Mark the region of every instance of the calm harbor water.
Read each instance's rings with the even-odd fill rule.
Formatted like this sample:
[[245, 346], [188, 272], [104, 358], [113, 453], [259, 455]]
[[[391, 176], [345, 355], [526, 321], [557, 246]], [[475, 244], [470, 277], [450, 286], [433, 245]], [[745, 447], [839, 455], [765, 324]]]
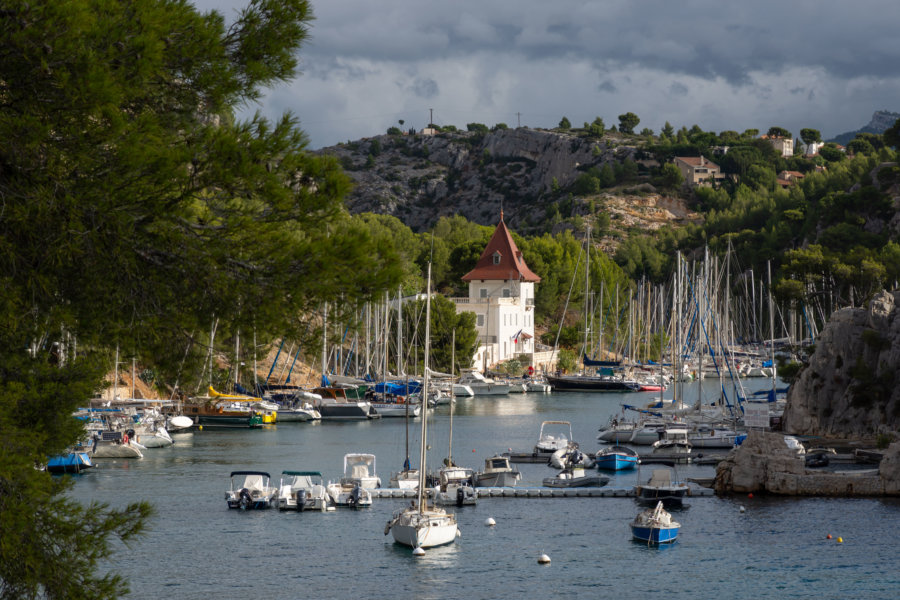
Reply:
[[[900, 532], [900, 501], [893, 499], [692, 498], [686, 507], [673, 513], [683, 526], [677, 544], [656, 549], [632, 541], [628, 524], [641, 508], [631, 498], [584, 498], [556, 499], [484, 498], [474, 507], [455, 508], [463, 536], [453, 545], [432, 549], [421, 559], [383, 534], [384, 525], [404, 499], [375, 499], [371, 509], [294, 513], [228, 510], [224, 500], [230, 470], [251, 469], [270, 471], [275, 482], [285, 469], [320, 470], [327, 480], [340, 478], [345, 452], [371, 452], [377, 455], [377, 471], [386, 485], [391, 471], [401, 468], [405, 455], [405, 424], [403, 418], [367, 422], [283, 424], [264, 430], [208, 430], [176, 436], [174, 447], [148, 450], [142, 460], [107, 460], [77, 480], [71, 495], [81, 501], [102, 501], [115, 506], [148, 499], [158, 509], [145, 537], [117, 551], [110, 568], [128, 577], [134, 599], [162, 596], [187, 599], [264, 597], [271, 600], [305, 597], [330, 598], [522, 598], [595, 597], [638, 598], [663, 595], [669, 598], [897, 598], [900, 582], [894, 540]], [[543, 420], [569, 420], [582, 450], [597, 451], [596, 433], [612, 414], [620, 413], [622, 403], [644, 404], [658, 395], [555, 393], [458, 400], [453, 421], [453, 457], [458, 464], [480, 469], [486, 456], [508, 450], [530, 450]], [[448, 452], [449, 409], [441, 406], [429, 419], [430, 462], [435, 466]], [[524, 486], [536, 485], [553, 471], [543, 464], [519, 464]], [[713, 467], [687, 465], [678, 467], [679, 477], [712, 476]], [[637, 473], [615, 474], [609, 487], [631, 487]], [[410, 424], [411, 455], [417, 463], [419, 421]], [[696, 384], [687, 385], [685, 398], [696, 399]], [[541, 552], [551, 556], [551, 565], [537, 565]], [[488, 516], [497, 520], [493, 529], [483, 525]], [[770, 385], [761, 380], [750, 384], [758, 388]]]

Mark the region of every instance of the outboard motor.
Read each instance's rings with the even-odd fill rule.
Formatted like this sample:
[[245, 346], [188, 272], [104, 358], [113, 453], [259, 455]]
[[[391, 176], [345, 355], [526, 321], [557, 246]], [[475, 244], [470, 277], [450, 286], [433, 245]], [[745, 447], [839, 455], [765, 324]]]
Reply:
[[465, 499], [465, 488], [462, 486], [458, 486], [456, 492], [456, 506], [463, 506]]
[[351, 492], [348, 502], [349, 506], [357, 509], [359, 501], [360, 493], [360, 489], [359, 485], [356, 485]]
[[305, 506], [305, 501], [307, 490], [303, 489], [297, 491], [295, 497], [297, 510], [300, 511], [304, 510]]
[[253, 502], [253, 500], [250, 491], [246, 488], [242, 488], [239, 492], [239, 507], [244, 510], [250, 508]]

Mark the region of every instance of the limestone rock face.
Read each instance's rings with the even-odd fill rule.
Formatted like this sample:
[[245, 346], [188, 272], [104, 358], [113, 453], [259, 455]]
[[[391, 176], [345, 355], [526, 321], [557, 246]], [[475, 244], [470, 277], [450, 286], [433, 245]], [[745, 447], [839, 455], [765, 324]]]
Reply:
[[[521, 232], [529, 222], [536, 223], [544, 219], [550, 202], [558, 198], [553, 190], [564, 190], [588, 169], [618, 164], [628, 160], [637, 161], [638, 149], [615, 137], [588, 138], [565, 132], [539, 130], [522, 127], [482, 133], [470, 132], [444, 132], [433, 135], [383, 135], [323, 149], [318, 152], [336, 157], [356, 184], [346, 200], [348, 208], [352, 213], [369, 212], [393, 215], [417, 232], [431, 226], [442, 216], [461, 215], [474, 222], [487, 225], [497, 224], [502, 206], [507, 224]], [[616, 202], [604, 196], [601, 200], [612, 215], [629, 217], [623, 226], [640, 227], [647, 223], [652, 230], [666, 223], [697, 217], [688, 211], [680, 199], [663, 197], [647, 184], [624, 199], [625, 207], [613, 206]], [[578, 197], [572, 209], [575, 214], [586, 214], [588, 201]]]
[[809, 362], [789, 389], [783, 423], [784, 431], [797, 434], [845, 438], [871, 438], [879, 434], [896, 433], [900, 428], [900, 313], [900, 292], [891, 293], [884, 291], [875, 296], [867, 308], [847, 308], [836, 312], [822, 331]]
[[806, 469], [803, 455], [797, 455], [787, 447], [781, 434], [767, 432], [751, 431], [742, 445], [731, 452], [728, 457], [717, 466], [715, 485], [718, 494], [763, 492], [782, 495], [828, 496], [867, 496], [900, 495], [900, 442], [892, 444], [886, 453], [877, 474], [852, 474]]

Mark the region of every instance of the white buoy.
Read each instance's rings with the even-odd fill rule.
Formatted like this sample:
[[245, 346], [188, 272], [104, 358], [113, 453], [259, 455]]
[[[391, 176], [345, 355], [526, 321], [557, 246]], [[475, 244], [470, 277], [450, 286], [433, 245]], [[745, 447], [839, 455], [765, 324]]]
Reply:
[[423, 556], [426, 554], [425, 553], [424, 549], [420, 547], [416, 547], [412, 552], [413, 556]]
[[538, 559], [538, 563], [541, 564], [548, 564], [552, 561], [551, 560], [549, 556], [545, 554], [541, 554]]
[[744, 506], [740, 506], [739, 509], [740, 512], [743, 513], [745, 512], [745, 508]]
[[490, 527], [496, 525], [496, 521], [493, 518], [489, 517], [485, 522], [485, 526], [486, 526]]

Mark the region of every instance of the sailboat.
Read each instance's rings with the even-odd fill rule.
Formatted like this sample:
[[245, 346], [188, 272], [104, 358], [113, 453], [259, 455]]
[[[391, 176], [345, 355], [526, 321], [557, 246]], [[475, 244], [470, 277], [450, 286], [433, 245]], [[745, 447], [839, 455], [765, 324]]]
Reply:
[[[384, 533], [393, 535], [395, 542], [419, 549], [438, 546], [452, 543], [460, 535], [455, 515], [433, 505], [429, 506], [425, 491], [425, 472], [427, 444], [427, 409], [422, 414], [421, 422], [420, 453], [420, 464], [417, 500], [413, 501], [410, 506], [395, 512], [391, 521], [387, 523]], [[429, 262], [426, 301], [425, 363], [423, 387], [426, 398], [429, 387], [430, 315], [431, 273], [431, 265]]]
[[[435, 503], [444, 505], [453, 504], [459, 506], [476, 504], [478, 495], [475, 489], [475, 473], [473, 469], [459, 466], [454, 463], [452, 454], [453, 421], [454, 403], [451, 396], [450, 411], [448, 457], [443, 461], [444, 466], [440, 469], [434, 499]], [[455, 367], [455, 329], [452, 335], [451, 347], [453, 350], [451, 356], [451, 381]]]
[[[585, 304], [583, 311], [585, 320], [584, 325], [584, 340], [582, 360], [584, 366], [582, 373], [547, 375], [547, 380], [554, 391], [638, 392], [641, 386], [637, 381], [626, 378], [620, 374], [614, 374], [612, 370], [621, 367], [621, 361], [591, 360], [587, 355], [590, 311], [587, 300], [589, 296], [590, 250], [591, 242], [589, 227], [585, 239]], [[590, 374], [589, 368], [601, 368], [600, 374]]]

